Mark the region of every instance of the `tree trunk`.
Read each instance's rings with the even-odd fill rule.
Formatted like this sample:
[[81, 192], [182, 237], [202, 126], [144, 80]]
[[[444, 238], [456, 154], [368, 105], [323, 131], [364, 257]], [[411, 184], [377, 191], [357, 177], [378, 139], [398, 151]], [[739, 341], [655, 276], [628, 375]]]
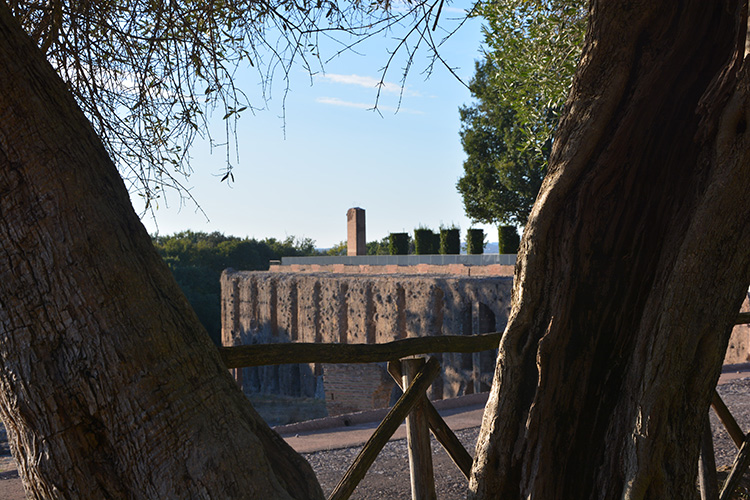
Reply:
[[694, 499], [701, 432], [733, 323], [750, 280], [750, 131], [748, 127], [749, 68], [742, 66], [747, 19], [745, 1], [594, 1], [581, 63], [555, 141], [549, 171], [524, 234], [516, 270], [511, 316], [501, 343], [492, 391], [483, 421], [470, 486], [472, 499]]
[[0, 1], [0, 213], [0, 412], [9, 432], [11, 446], [28, 493], [35, 498], [269, 498], [322, 499], [322, 493], [309, 465], [263, 422], [233, 382], [208, 337], [155, 250], [131, 206], [126, 188], [93, 130], [52, 68], [13, 20], [5, 3]]

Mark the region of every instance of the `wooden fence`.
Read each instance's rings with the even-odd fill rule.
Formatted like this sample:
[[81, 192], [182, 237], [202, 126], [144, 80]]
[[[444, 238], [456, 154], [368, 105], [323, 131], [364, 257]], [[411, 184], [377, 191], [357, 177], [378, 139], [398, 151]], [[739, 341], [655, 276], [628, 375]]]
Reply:
[[427, 397], [425, 392], [440, 372], [440, 363], [433, 356], [425, 361], [424, 354], [450, 352], [471, 353], [498, 348], [501, 332], [480, 335], [409, 338], [382, 344], [326, 344], [304, 343], [263, 344], [219, 348], [226, 367], [231, 368], [298, 363], [362, 363], [387, 362], [389, 372], [404, 392], [374, 432], [330, 495], [328, 500], [345, 500], [349, 498], [385, 445], [402, 423], [406, 421], [412, 495], [413, 500], [436, 500], [429, 434], [430, 430], [468, 480], [473, 459]]
[[[299, 363], [361, 363], [388, 362], [388, 371], [403, 390], [403, 394], [394, 405], [366, 443], [327, 500], [345, 500], [349, 498], [382, 449], [401, 424], [406, 420], [412, 495], [413, 500], [436, 500], [429, 435], [430, 430], [468, 480], [473, 459], [426, 396], [426, 391], [440, 372], [440, 364], [434, 356], [425, 361], [424, 354], [450, 352], [471, 353], [498, 348], [502, 333], [495, 332], [480, 335], [409, 338], [382, 344], [325, 344], [303, 343], [262, 344], [219, 348], [221, 356], [228, 369], [232, 368]], [[720, 493], [718, 488], [711, 429], [707, 415], [703, 433], [699, 469], [701, 500], [729, 500], [750, 462], [750, 435], [743, 432], [715, 390], [711, 405], [739, 450], [732, 469]], [[750, 324], [750, 313], [740, 313], [735, 324]]]

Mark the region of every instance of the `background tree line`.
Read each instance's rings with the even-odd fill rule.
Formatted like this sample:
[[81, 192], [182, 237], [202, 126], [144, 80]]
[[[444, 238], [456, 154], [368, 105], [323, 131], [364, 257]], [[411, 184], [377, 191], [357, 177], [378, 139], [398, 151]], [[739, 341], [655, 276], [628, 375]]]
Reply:
[[[220, 345], [221, 315], [221, 300], [220, 277], [223, 270], [229, 268], [241, 270], [262, 271], [269, 269], [270, 261], [285, 257], [327, 255], [346, 255], [347, 245], [345, 240], [325, 251], [316, 249], [314, 239], [289, 236], [281, 241], [275, 238], [259, 239], [224, 235], [220, 232], [204, 232], [187, 230], [171, 235], [153, 235], [151, 241], [170, 269], [174, 277], [215, 344]], [[389, 235], [379, 240], [367, 242], [368, 255], [389, 255]], [[415, 253], [415, 239], [407, 234], [409, 253]]]
[[282, 240], [267, 238], [261, 240], [225, 235], [219, 232], [195, 232], [189, 230], [166, 236], [152, 236], [153, 244], [169, 267], [177, 282], [214, 342], [219, 346], [221, 325], [220, 308], [220, 275], [223, 270], [229, 267], [242, 270], [269, 270], [269, 261], [288, 256], [306, 256], [319, 254], [312, 239], [290, 236]]

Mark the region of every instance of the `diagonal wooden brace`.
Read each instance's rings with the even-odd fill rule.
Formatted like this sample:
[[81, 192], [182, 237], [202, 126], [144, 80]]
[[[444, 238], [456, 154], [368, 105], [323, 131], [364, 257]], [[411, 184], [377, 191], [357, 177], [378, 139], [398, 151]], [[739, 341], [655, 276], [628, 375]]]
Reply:
[[[418, 401], [406, 419], [406, 431], [410, 476], [411, 496], [412, 500], [437, 500], [437, 496], [434, 481], [434, 473], [432, 461], [432, 452], [429, 427], [425, 410], [428, 400], [426, 394], [422, 393]], [[401, 359], [400, 363], [404, 375], [402, 379], [402, 386], [409, 386], [417, 373], [425, 364], [424, 357]]]
[[720, 500], [729, 500], [745, 472], [750, 464], [750, 434], [748, 434], [743, 443], [738, 454], [735, 458], [732, 469], [724, 485], [720, 495]]
[[745, 435], [728, 409], [716, 390], [714, 390], [711, 405], [720, 420], [739, 450], [745, 440]]
[[[473, 460], [471, 456], [466, 450], [461, 442], [439, 414], [437, 410], [428, 399], [425, 405], [425, 410], [430, 429], [449, 455], [461, 472], [469, 479]], [[402, 376], [402, 371], [400, 362], [392, 362], [388, 362], [388, 371], [397, 383], [401, 386]]]

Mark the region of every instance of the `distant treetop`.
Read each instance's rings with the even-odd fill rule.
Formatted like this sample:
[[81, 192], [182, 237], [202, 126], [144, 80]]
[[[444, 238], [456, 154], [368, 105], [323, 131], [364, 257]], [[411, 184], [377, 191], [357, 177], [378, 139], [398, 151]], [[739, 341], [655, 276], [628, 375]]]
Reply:
[[270, 260], [277, 260], [284, 256], [297, 256], [318, 255], [314, 240], [307, 238], [286, 237], [283, 241], [272, 238], [260, 240], [227, 236], [219, 232], [194, 232], [189, 230], [166, 236], [152, 236], [152, 240], [157, 250], [169, 267], [185, 295], [214, 342], [218, 344], [220, 340], [220, 275], [223, 270], [230, 267], [239, 270], [268, 270]]
[[470, 84], [470, 89], [477, 102], [460, 108], [462, 144], [467, 156], [464, 166], [464, 174], [456, 186], [462, 196], [466, 213], [473, 221], [491, 224], [524, 226], [545, 175], [555, 129], [569, 91], [580, 52], [587, 19], [587, 3], [580, 0], [494, 0], [480, 3], [478, 11], [488, 22], [484, 28], [486, 49], [483, 60], [476, 63], [475, 75]]

